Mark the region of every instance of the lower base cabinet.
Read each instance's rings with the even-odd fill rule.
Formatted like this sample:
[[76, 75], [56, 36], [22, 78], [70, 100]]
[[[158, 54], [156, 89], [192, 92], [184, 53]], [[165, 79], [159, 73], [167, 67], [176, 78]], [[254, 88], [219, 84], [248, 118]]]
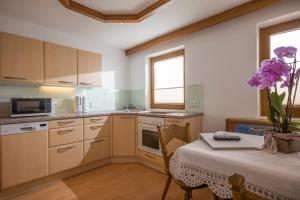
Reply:
[[79, 143], [70, 144], [57, 147], [50, 148], [49, 150], [50, 174], [54, 174], [59, 172], [79, 166], [82, 164], [83, 156], [83, 142], [77, 142]]
[[85, 164], [89, 163], [109, 157], [109, 137], [103, 137], [105, 138], [100, 138], [92, 140], [88, 140], [84, 142], [84, 164]]
[[9, 135], [5, 136], [1, 136], [1, 189], [3, 189], [16, 185], [40, 178], [44, 177], [48, 175], [48, 150], [47, 146], [48, 140], [48, 131], [42, 131], [40, 132], [34, 132], [23, 134]]

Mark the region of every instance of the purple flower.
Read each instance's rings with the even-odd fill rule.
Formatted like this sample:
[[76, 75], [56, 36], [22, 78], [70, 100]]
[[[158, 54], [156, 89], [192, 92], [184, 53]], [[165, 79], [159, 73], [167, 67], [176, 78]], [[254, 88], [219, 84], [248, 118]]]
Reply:
[[290, 46], [286, 47], [282, 46], [283, 47], [279, 47], [274, 50], [274, 52], [278, 58], [282, 58], [285, 57], [290, 58], [294, 58], [296, 57], [297, 49], [297, 48]]
[[[274, 87], [277, 82], [283, 81], [283, 77], [289, 77], [290, 75], [290, 66], [288, 65], [280, 59], [274, 58], [266, 60], [265, 60], [261, 62], [261, 66], [257, 71], [257, 73], [252, 76], [248, 81], [247, 83], [252, 86], [258, 87], [261, 89]], [[300, 71], [299, 74], [300, 76]]]
[[285, 79], [281, 85], [281, 88], [288, 87], [289, 87], [290, 83], [290, 75], [288, 76], [286, 76], [286, 81]]
[[258, 76], [260, 76], [256, 73], [252, 75], [251, 78], [247, 81], [247, 85], [248, 84], [253, 87], [259, 87], [260, 83], [261, 84]]

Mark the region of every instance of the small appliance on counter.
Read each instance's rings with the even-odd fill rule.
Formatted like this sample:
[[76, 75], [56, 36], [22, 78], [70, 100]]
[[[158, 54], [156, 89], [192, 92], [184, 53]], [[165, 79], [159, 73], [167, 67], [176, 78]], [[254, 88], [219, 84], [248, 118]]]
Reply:
[[52, 111], [52, 102], [51, 98], [11, 98], [10, 107], [10, 116], [13, 117], [20, 117], [37, 116], [50, 115]]
[[80, 96], [75, 96], [74, 103], [74, 111], [75, 113], [79, 113], [83, 112], [83, 98]]
[[89, 112], [91, 108], [91, 103], [89, 99], [87, 97], [83, 96], [75, 96], [74, 105], [74, 112], [77, 113], [85, 112]]

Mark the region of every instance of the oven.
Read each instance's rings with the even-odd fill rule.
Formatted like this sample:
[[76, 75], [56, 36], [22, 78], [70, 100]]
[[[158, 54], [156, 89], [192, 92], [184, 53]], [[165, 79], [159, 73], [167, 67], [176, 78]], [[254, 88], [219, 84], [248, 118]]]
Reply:
[[151, 117], [139, 116], [138, 121], [138, 148], [141, 150], [160, 156], [162, 156], [161, 148], [159, 139], [159, 135], [157, 127], [157, 125], [163, 126], [164, 124], [164, 118]]
[[11, 101], [10, 109], [11, 117], [18, 117], [35, 116], [50, 115], [52, 111], [52, 103], [51, 98], [12, 98]]

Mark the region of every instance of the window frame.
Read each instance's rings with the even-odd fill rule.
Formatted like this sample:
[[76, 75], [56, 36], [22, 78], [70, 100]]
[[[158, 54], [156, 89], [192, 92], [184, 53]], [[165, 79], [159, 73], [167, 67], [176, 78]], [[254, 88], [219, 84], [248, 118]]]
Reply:
[[[300, 18], [294, 20], [274, 25], [260, 29], [260, 47], [259, 45], [260, 52], [259, 57], [260, 55], [260, 62], [266, 59], [270, 59], [270, 39], [271, 35], [277, 34], [290, 31], [294, 29], [296, 29], [300, 28]], [[260, 115], [263, 116], [267, 116], [268, 106], [268, 94], [266, 89], [262, 90], [260, 90]], [[299, 118], [300, 116], [300, 105], [295, 105], [293, 109], [292, 116], [292, 117], [296, 117]]]
[[[150, 78], [151, 104], [151, 108], [154, 109], [173, 109], [184, 110], [185, 108], [185, 53], [184, 49], [182, 49], [177, 51], [176, 51], [162, 55], [150, 58]], [[178, 57], [181, 57], [179, 56], [183, 56], [183, 90], [184, 100], [183, 104], [173, 103], [159, 103], [159, 104], [154, 102], [154, 65], [155, 63], [160, 61], [167, 60]]]

